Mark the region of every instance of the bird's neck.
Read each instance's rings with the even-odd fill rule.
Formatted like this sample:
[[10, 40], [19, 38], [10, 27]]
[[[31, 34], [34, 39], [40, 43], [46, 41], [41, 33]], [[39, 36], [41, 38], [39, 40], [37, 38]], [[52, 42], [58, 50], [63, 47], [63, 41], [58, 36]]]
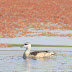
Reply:
[[29, 48], [25, 50], [24, 56], [27, 57], [29, 56], [31, 48]]
[[25, 50], [25, 52], [30, 53], [30, 50], [32, 49], [29, 48]]

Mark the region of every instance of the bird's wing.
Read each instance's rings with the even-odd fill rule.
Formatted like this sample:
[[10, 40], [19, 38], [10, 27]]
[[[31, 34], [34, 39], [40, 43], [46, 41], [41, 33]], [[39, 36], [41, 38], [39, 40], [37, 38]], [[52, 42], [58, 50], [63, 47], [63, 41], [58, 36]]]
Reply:
[[48, 51], [36, 51], [29, 53], [32, 55], [37, 55], [39, 53], [43, 52], [47, 52], [48, 54]]

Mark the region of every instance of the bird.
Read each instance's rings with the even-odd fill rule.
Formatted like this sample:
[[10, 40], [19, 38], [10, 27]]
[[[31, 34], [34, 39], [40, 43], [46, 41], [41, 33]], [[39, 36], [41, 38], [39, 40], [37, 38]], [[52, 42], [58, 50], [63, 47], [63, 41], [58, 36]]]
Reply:
[[31, 43], [27, 42], [23, 44], [25, 45], [22, 46], [22, 48], [26, 48], [25, 53], [24, 51], [23, 57], [24, 59], [29, 58], [43, 58], [48, 57], [55, 54], [54, 52], [44, 51], [38, 51], [30, 52], [31, 48]]

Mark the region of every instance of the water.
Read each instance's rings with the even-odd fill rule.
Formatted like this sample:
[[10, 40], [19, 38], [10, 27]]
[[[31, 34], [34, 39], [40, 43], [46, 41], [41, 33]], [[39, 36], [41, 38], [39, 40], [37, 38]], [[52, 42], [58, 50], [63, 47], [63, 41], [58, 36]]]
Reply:
[[31, 52], [32, 51], [39, 50], [46, 50], [53, 51], [57, 54], [53, 56], [52, 56], [49, 58], [44, 59], [44, 58], [39, 59], [35, 60], [31, 59], [24, 60], [22, 57], [25, 49], [23, 48], [24, 49], [17, 47], [14, 47], [10, 48], [0, 48], [0, 72], [72, 72], [72, 48], [71, 47], [67, 48], [69, 47], [36, 47], [32, 48]]

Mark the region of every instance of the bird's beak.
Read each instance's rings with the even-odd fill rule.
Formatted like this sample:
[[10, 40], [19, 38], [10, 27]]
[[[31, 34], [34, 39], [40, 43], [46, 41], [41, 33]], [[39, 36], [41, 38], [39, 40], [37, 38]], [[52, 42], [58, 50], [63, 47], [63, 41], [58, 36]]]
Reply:
[[24, 46], [24, 45], [20, 47], [23, 48], [24, 48]]

